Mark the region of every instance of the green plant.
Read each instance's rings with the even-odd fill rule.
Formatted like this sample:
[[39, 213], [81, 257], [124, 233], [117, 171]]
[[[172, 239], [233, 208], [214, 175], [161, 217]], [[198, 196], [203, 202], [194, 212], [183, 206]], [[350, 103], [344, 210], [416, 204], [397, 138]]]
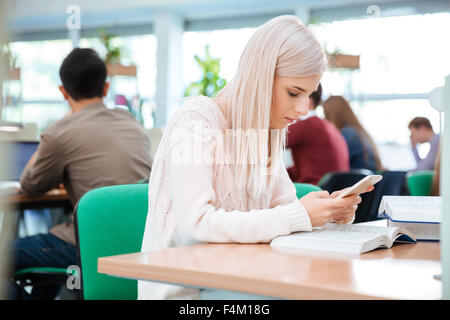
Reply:
[[2, 57], [2, 61], [4, 59], [5, 66], [11, 70], [15, 68], [16, 68], [16, 64], [17, 60], [15, 56], [11, 50], [10, 47], [9, 43], [2, 43], [0, 46], [0, 56]]
[[105, 63], [109, 64], [116, 63], [120, 63], [122, 56], [122, 48], [119, 46], [115, 46], [113, 43], [113, 39], [117, 37], [116, 36], [112, 34], [107, 33], [104, 29], [99, 31], [100, 35], [100, 38], [101, 42], [106, 50], [106, 54], [104, 59]]
[[185, 91], [185, 96], [192, 96], [203, 95], [213, 97], [226, 85], [227, 81], [223, 78], [219, 76], [220, 70], [220, 58], [212, 58], [209, 52], [209, 45], [207, 45], [205, 49], [206, 53], [204, 60], [200, 59], [198, 55], [193, 56], [202, 70], [203, 76], [201, 80], [190, 84]]

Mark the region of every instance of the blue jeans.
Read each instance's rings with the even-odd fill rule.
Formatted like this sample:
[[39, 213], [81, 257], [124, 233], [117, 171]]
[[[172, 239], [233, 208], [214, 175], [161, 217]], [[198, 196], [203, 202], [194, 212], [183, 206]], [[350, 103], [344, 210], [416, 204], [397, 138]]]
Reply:
[[[70, 243], [64, 241], [49, 233], [50, 234], [41, 234], [33, 236], [20, 238], [13, 241], [12, 252], [13, 272], [24, 268], [35, 267], [48, 267], [67, 268], [68, 266], [77, 264], [77, 258], [76, 247]], [[11, 283], [10, 294], [10, 299], [50, 299], [54, 299], [60, 290], [61, 285], [50, 284], [34, 286], [30, 295], [15, 283]]]

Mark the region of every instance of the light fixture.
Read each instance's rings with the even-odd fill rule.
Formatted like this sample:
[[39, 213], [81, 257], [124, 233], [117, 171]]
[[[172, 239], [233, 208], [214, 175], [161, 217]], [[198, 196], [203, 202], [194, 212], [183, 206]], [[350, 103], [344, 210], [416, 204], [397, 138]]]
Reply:
[[0, 131], [9, 132], [17, 132], [21, 129], [19, 127], [13, 126], [1, 126], [0, 129]]
[[9, 132], [17, 132], [24, 128], [23, 124], [19, 123], [11, 122], [0, 122], [0, 131]]
[[431, 106], [436, 110], [440, 112], [443, 112], [444, 110], [443, 105], [444, 87], [437, 87], [429, 92], [428, 96], [428, 100]]

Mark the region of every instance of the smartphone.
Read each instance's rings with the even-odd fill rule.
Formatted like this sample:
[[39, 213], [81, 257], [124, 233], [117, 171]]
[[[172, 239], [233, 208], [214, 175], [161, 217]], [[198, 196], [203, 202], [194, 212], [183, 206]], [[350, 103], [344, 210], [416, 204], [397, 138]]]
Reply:
[[365, 177], [348, 189], [340, 195], [339, 194], [338, 198], [342, 198], [350, 196], [361, 193], [365, 191], [371, 186], [382, 180], [382, 175], [370, 175]]

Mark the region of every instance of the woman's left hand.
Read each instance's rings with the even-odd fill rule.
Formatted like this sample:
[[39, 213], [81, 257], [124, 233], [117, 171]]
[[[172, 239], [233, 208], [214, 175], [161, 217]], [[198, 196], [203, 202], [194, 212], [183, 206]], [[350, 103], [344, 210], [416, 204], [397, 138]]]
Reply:
[[[358, 205], [362, 200], [358, 193], [357, 195], [346, 197], [347, 201], [342, 203], [344, 204], [339, 213], [335, 214], [332, 218], [335, 222], [344, 224], [350, 222], [354, 219], [355, 213], [358, 207]], [[331, 198], [337, 198], [341, 193], [345, 192], [345, 191], [350, 188], [346, 188], [341, 190], [336, 191], [331, 194]], [[372, 191], [375, 188], [371, 185], [367, 190], [362, 193], [364, 193]]]

